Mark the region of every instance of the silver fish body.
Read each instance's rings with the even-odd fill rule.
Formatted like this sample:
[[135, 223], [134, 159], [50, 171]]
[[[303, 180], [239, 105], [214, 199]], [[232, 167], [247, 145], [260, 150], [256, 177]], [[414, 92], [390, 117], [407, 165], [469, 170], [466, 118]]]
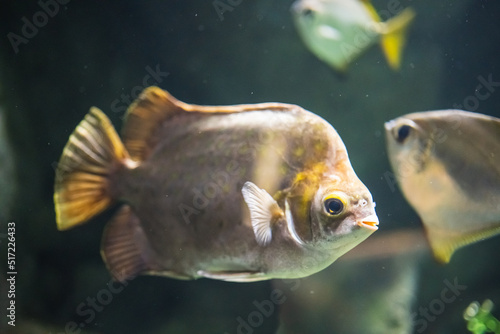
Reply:
[[500, 232], [500, 120], [491, 116], [457, 110], [443, 110], [408, 114], [385, 124], [389, 157], [399, 185], [406, 198], [422, 219], [432, 248], [437, 259], [442, 262], [448, 262], [456, 249]]
[[[204, 277], [234, 281], [252, 281], [273, 278], [303, 277], [323, 269], [371, 234], [378, 224], [371, 195], [352, 170], [344, 145], [335, 130], [323, 119], [297, 106], [276, 103], [221, 107], [207, 107], [184, 104], [157, 88], [149, 88], [131, 108], [123, 134], [126, 154], [114, 159], [108, 167], [106, 198], [124, 203], [107, 227], [103, 237], [101, 254], [115, 278], [122, 280], [137, 274], [152, 274], [184, 279]], [[95, 147], [82, 129], [97, 128], [105, 116], [94, 109], [74, 132], [82, 147]], [[68, 182], [63, 176], [56, 188], [56, 211], [68, 201]], [[59, 211], [59, 227], [63, 229], [78, 224], [71, 221], [71, 209], [67, 212]], [[61, 161], [62, 170], [71, 163], [64, 158], [73, 159], [76, 141], [71, 139]], [[66, 171], [67, 179], [81, 167], [73, 165], [74, 170]], [[334, 214], [328, 213], [328, 209], [341, 209]]]
[[318, 58], [337, 70], [345, 71], [350, 64], [367, 49], [374, 44], [380, 42], [383, 51], [389, 65], [394, 69], [398, 69], [401, 62], [401, 56], [406, 38], [406, 30], [415, 17], [415, 13], [410, 7], [403, 10], [391, 19], [383, 22], [369, 1], [353, 0], [298, 0], [293, 4], [291, 9], [295, 25], [302, 39], [306, 45]]

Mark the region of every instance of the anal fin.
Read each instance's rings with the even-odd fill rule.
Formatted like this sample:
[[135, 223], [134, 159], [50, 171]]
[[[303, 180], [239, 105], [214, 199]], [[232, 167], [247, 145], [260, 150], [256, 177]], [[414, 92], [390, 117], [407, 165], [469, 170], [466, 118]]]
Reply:
[[496, 225], [487, 229], [478, 231], [459, 234], [455, 234], [450, 231], [441, 230], [433, 228], [426, 228], [427, 235], [435, 258], [439, 262], [445, 264], [450, 262], [451, 257], [456, 250], [463, 247], [500, 234], [500, 225]]
[[265, 280], [270, 279], [265, 273], [261, 272], [251, 272], [253, 271], [243, 272], [223, 271], [213, 272], [200, 270], [196, 273], [201, 276], [207, 278], [220, 280], [234, 282], [253, 282]]
[[156, 269], [155, 263], [152, 259], [154, 254], [148, 243], [148, 240], [143, 230], [139, 219], [134, 213], [129, 205], [124, 205], [118, 211], [106, 227], [101, 244], [101, 254], [106, 264], [114, 279], [121, 282], [128, 280], [140, 274]]

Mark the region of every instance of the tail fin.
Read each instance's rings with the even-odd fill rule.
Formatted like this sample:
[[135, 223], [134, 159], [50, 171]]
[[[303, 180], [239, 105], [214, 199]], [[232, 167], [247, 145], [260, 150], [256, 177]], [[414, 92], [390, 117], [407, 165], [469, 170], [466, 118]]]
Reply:
[[57, 224], [58, 230], [65, 230], [83, 223], [107, 208], [112, 202], [109, 192], [109, 174], [116, 169], [121, 162], [128, 158], [128, 154], [111, 123], [104, 113], [96, 108], [91, 108], [89, 112], [77, 127], [70, 137], [65, 147], [56, 171], [54, 200]]
[[407, 8], [396, 16], [385, 22], [385, 30], [381, 37], [381, 45], [388, 64], [391, 68], [395, 70], [399, 69], [401, 61], [401, 56], [406, 40], [407, 29], [417, 14], [415, 12], [412, 8]]

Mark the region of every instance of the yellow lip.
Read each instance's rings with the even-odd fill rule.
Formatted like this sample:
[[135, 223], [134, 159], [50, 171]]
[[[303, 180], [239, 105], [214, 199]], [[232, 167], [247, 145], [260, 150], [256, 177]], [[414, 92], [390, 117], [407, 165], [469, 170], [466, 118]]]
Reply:
[[379, 223], [378, 217], [375, 215], [371, 215], [357, 222], [357, 224], [361, 227], [363, 227], [371, 230], [374, 231], [378, 230], [378, 226], [377, 226]]

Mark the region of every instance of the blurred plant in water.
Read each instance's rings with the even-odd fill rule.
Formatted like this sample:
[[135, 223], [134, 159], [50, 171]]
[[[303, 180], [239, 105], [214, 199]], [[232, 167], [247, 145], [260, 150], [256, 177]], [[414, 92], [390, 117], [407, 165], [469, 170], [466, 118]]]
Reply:
[[491, 313], [494, 306], [493, 302], [487, 298], [481, 306], [477, 301], [470, 304], [464, 312], [464, 318], [467, 322], [467, 329], [471, 332], [475, 334], [492, 333], [500, 334], [500, 321], [495, 318]]

